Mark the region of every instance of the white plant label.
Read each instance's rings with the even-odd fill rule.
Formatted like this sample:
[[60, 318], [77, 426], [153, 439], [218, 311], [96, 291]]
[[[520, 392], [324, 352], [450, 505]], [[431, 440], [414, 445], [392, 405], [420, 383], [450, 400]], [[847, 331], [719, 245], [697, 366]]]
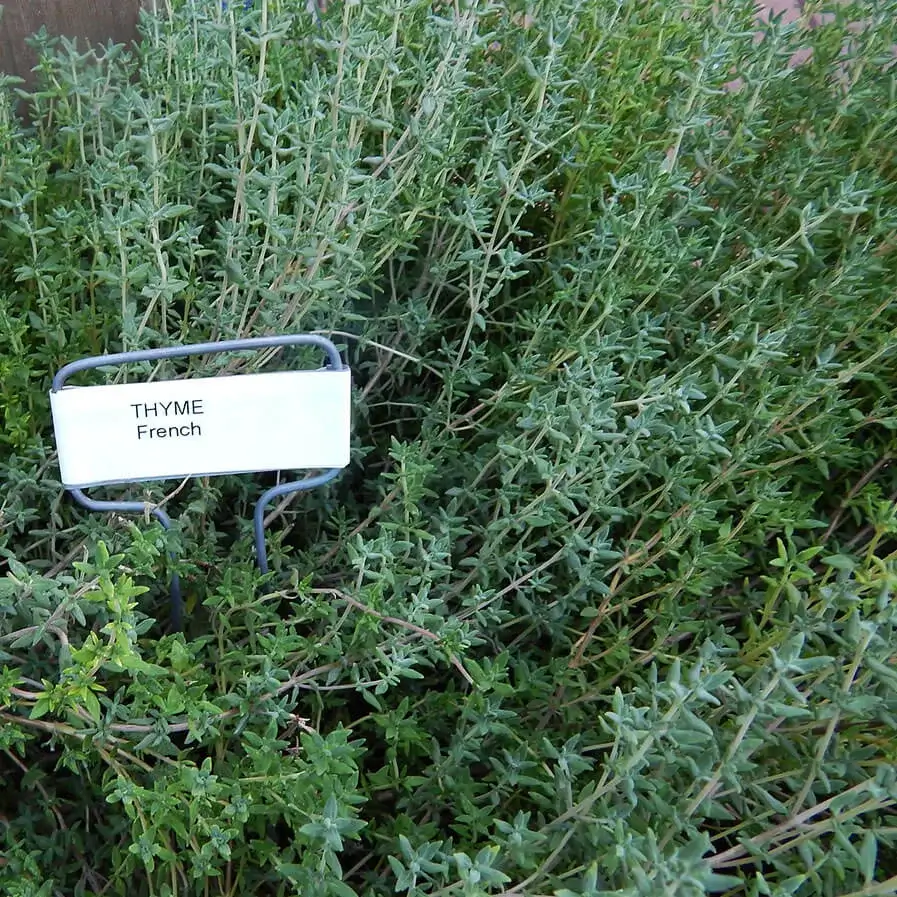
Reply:
[[232, 473], [304, 469], [342, 468], [349, 464], [351, 383], [349, 369], [265, 373], [86, 387], [68, 387], [49, 393], [62, 481], [68, 489], [104, 484]]

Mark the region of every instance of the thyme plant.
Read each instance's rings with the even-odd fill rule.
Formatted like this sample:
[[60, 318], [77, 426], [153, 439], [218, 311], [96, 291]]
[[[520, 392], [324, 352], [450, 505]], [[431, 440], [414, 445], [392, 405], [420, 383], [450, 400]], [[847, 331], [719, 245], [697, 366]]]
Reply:
[[[897, 760], [895, 382], [897, 255], [897, 2], [807, 3], [799, 22], [757, 27], [747, 0], [532, 0], [313, 4], [168, 0], [143, 17], [140, 47], [90, 51], [44, 34], [28, 126], [12, 114], [18, 88], [6, 77], [0, 97], [0, 566], [0, 890], [15, 897], [175, 895], [685, 897], [696, 895], [869, 897], [897, 893]], [[331, 487], [276, 506], [269, 516], [273, 573], [260, 578], [251, 560], [250, 507], [273, 477], [227, 477], [132, 488], [178, 518], [172, 535], [148, 520], [89, 516], [66, 499], [58, 479], [46, 392], [54, 370], [78, 355], [285, 331], [320, 331], [341, 344], [355, 374], [353, 464]], [[266, 354], [86, 375], [81, 382], [295, 366], [297, 359]], [[165, 633], [168, 551], [185, 583], [187, 631]]]

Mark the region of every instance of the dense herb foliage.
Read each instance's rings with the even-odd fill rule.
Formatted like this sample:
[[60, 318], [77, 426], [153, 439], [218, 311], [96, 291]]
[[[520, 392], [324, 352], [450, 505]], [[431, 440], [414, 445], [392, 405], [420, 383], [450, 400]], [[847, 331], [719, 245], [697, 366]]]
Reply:
[[[897, 175], [897, 2], [809, 5], [796, 25], [772, 24], [758, 42], [748, 2], [587, 0], [337, 3], [315, 15], [298, 2], [188, 0], [145, 17], [139, 53], [112, 46], [98, 57], [46, 39], [28, 127], [13, 117], [11, 84], [0, 106], [0, 474], [3, 478], [0, 541], [0, 890], [16, 897], [64, 895], [591, 895], [881, 895], [897, 893], [897, 759], [895, 383]], [[52, 371], [79, 355], [279, 331], [331, 333], [356, 372], [353, 466], [330, 487], [272, 509], [273, 572], [261, 580], [253, 565], [248, 516], [270, 477], [228, 477], [132, 489], [178, 517], [170, 538], [149, 519], [91, 516], [66, 499], [57, 478], [47, 396]], [[234, 356], [82, 377], [80, 382], [296, 365], [303, 358]], [[167, 550], [176, 550], [190, 613], [184, 634], [165, 634]]]

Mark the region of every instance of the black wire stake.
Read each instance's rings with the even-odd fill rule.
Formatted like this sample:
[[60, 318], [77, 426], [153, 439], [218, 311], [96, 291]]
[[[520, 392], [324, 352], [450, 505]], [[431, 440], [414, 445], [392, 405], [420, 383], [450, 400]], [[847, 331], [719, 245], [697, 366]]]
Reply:
[[[244, 350], [257, 350], [287, 346], [314, 346], [323, 350], [327, 358], [327, 369], [345, 370], [338, 351], [331, 341], [321, 336], [310, 334], [295, 334], [219, 341], [180, 346], [117, 353], [80, 359], [64, 365], [55, 375], [52, 382], [52, 393], [61, 390], [70, 376], [81, 371], [136, 362], [150, 361]], [[330, 481], [338, 475], [340, 468], [332, 468], [318, 475], [295, 481], [280, 484], [265, 491], [256, 504], [254, 515], [254, 532], [257, 563], [262, 573], [269, 572], [264, 519], [266, 507], [275, 499], [291, 493], [313, 489]], [[71, 487], [67, 489], [76, 502], [91, 511], [104, 512], [151, 513], [167, 531], [172, 528], [172, 521], [164, 510], [147, 502], [97, 500], [86, 495], [81, 488]], [[181, 631], [183, 624], [183, 604], [179, 575], [173, 570], [170, 583], [170, 614], [172, 630]], [[113, 485], [115, 481], [93, 485]]]
[[340, 472], [340, 468], [333, 468], [319, 475], [298, 481], [280, 484], [269, 489], [260, 497], [255, 507], [254, 518], [254, 527], [256, 550], [256, 559], [261, 572], [266, 575], [269, 571], [266, 547], [264, 516], [265, 510], [272, 501], [279, 497], [301, 491], [311, 490], [327, 483], [335, 478]]

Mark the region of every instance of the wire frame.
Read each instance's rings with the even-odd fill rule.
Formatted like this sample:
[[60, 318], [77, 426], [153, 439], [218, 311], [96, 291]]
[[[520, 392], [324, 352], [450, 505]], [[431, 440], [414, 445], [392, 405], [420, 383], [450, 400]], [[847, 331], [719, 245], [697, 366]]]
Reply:
[[[301, 346], [317, 347], [323, 351], [327, 360], [326, 368], [343, 371], [344, 367], [338, 350], [330, 340], [316, 334], [294, 334], [227, 340], [109, 354], [78, 359], [61, 367], [54, 376], [51, 387], [53, 392], [61, 390], [72, 375], [87, 370], [146, 361], [152, 361], [246, 350], [256, 351], [271, 348]], [[257, 564], [263, 574], [269, 571], [264, 520], [266, 509], [275, 499], [297, 492], [311, 490], [332, 480], [341, 472], [338, 467], [304, 479], [279, 484], [266, 490], [257, 501], [254, 513], [254, 533]], [[167, 531], [172, 527], [171, 518], [164, 510], [147, 502], [99, 500], [88, 496], [81, 488], [71, 488], [67, 490], [76, 502], [91, 511], [100, 512], [151, 513]], [[176, 571], [172, 571], [170, 583], [170, 616], [172, 629], [179, 631], [183, 625], [183, 603], [180, 580]], [[100, 485], [116, 485], [114, 480]]]

